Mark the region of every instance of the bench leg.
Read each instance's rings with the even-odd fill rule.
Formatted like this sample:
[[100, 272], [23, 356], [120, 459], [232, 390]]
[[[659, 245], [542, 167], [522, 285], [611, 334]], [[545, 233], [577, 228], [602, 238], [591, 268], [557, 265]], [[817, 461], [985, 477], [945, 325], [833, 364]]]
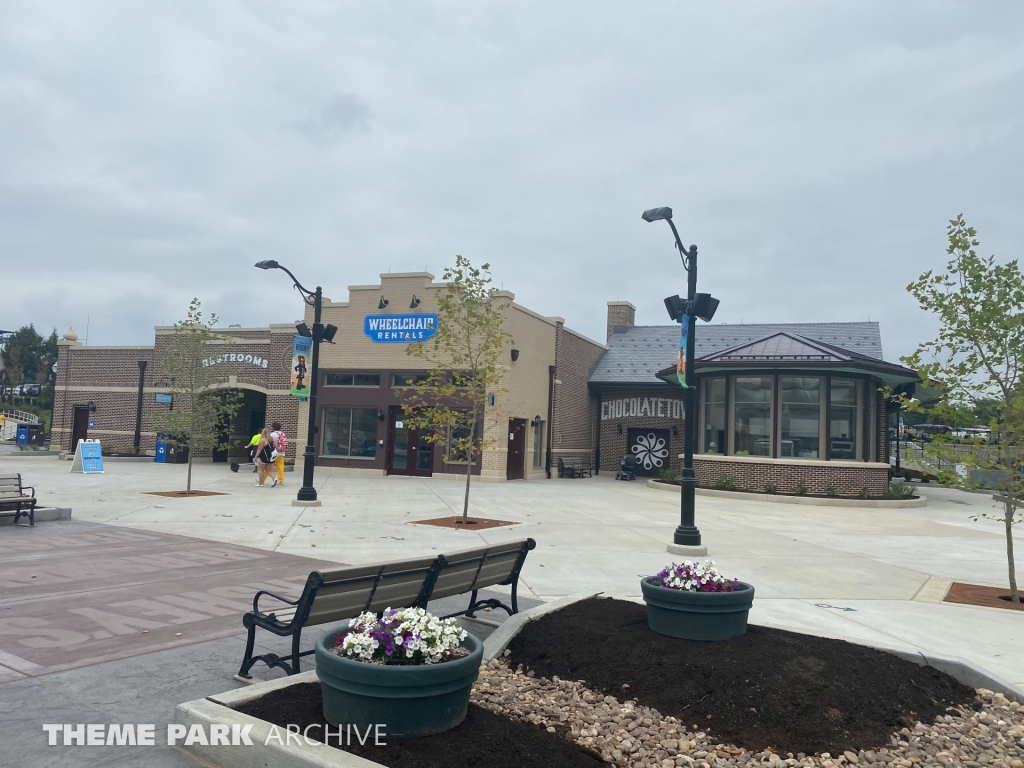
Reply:
[[473, 590], [471, 595], [470, 604], [468, 609], [465, 614], [467, 618], [475, 618], [474, 614], [477, 607], [477, 600], [478, 590]]
[[512, 614], [515, 614], [519, 612], [517, 600], [518, 577], [511, 583], [511, 598]]
[[300, 653], [299, 649], [301, 633], [297, 632], [293, 637], [292, 648], [292, 654], [291, 671], [287, 673], [290, 675], [298, 674], [300, 670], [300, 665], [299, 661], [300, 657]]
[[248, 679], [251, 678], [249, 671], [255, 662], [252, 655], [254, 648], [256, 626], [253, 625], [248, 627], [248, 634], [246, 648], [238, 674], [238, 676]]

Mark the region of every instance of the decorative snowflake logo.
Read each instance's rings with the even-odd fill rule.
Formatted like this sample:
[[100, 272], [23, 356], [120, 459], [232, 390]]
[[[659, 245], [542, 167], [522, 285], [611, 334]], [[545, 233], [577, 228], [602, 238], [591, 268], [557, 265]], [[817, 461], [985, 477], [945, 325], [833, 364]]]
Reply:
[[663, 467], [663, 461], [669, 454], [665, 439], [656, 437], [653, 432], [646, 435], [639, 435], [631, 449], [645, 469], [649, 470], [655, 467]]

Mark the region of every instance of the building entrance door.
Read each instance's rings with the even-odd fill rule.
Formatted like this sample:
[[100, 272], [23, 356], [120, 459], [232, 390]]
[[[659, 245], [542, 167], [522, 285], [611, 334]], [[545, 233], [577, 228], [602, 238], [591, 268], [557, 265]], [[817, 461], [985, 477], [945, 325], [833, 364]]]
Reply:
[[432, 476], [432, 446], [418, 430], [409, 428], [404, 424], [402, 408], [395, 406], [390, 406], [389, 414], [388, 445], [386, 467], [387, 475]]
[[72, 432], [71, 453], [75, 451], [79, 441], [87, 439], [88, 435], [90, 409], [88, 405], [74, 405], [74, 411]]
[[509, 419], [509, 435], [507, 457], [507, 480], [513, 480], [525, 479], [525, 456], [527, 425], [526, 419]]

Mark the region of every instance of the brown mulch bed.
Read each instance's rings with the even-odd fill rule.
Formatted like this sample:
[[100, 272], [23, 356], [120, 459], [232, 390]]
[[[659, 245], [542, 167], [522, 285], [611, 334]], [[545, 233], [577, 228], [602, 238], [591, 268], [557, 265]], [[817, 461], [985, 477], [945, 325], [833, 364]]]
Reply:
[[225, 493], [197, 490], [193, 490], [189, 492], [183, 491], [151, 492], [146, 492], [146, 495], [153, 495], [174, 498], [188, 498], [205, 496], [226, 495], [230, 495]]
[[750, 625], [746, 634], [725, 642], [686, 641], [658, 635], [648, 628], [645, 605], [610, 599], [594, 598], [568, 606], [527, 625], [510, 645], [512, 665], [522, 664], [540, 676], [586, 681], [589, 687], [623, 699], [629, 698], [712, 733], [713, 738], [757, 751], [770, 746], [781, 753], [874, 749], [886, 745], [892, 732], [920, 721], [928, 724], [954, 706], [973, 707], [976, 692], [934, 668], [922, 667], [881, 651], [836, 640]]
[[1021, 602], [1013, 604], [1009, 587], [992, 587], [966, 583], [954, 582], [951, 586], [943, 600], [945, 602], [1015, 610], [1024, 610], [1024, 591], [1018, 589], [1018, 594]]
[[[453, 730], [430, 737], [391, 740], [381, 746], [372, 745], [372, 734], [365, 745], [353, 744], [342, 747], [345, 751], [394, 768], [512, 768], [598, 768], [605, 765], [597, 756], [540, 727], [509, 720], [470, 703], [465, 721]], [[290, 723], [304, 729], [314, 723], [322, 727], [309, 730], [310, 739], [321, 740], [324, 724], [320, 682], [310, 682], [279, 689], [238, 707], [237, 711], [286, 728]], [[330, 746], [337, 747], [332, 737]]]
[[410, 521], [409, 524], [422, 525], [427, 525], [446, 528], [469, 530], [480, 530], [504, 526], [508, 526], [517, 524], [516, 522], [474, 517], [468, 517], [466, 523], [464, 524], [461, 516], [448, 516], [446, 517], [416, 521]]

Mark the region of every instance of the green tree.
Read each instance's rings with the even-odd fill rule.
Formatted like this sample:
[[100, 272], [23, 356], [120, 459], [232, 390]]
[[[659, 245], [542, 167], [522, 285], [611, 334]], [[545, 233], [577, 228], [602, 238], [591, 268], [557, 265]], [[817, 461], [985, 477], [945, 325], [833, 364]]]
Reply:
[[226, 443], [227, 425], [240, 407], [238, 392], [219, 389], [227, 382], [226, 377], [217, 376], [208, 361], [218, 353], [213, 343], [222, 337], [210, 329], [219, 321], [213, 313], [204, 325], [200, 299], [194, 298], [190, 304], [186, 319], [175, 324], [170, 348], [163, 357], [162, 368], [169, 380], [173, 401], [173, 409], [166, 413], [156, 414], [151, 418], [155, 425], [168, 433], [175, 443], [189, 449], [186, 492], [190, 494], [193, 460], [198, 450], [211, 450], [224, 447]]
[[446, 268], [442, 278], [448, 285], [439, 295], [437, 332], [429, 341], [411, 344], [406, 352], [427, 362], [432, 367], [427, 379], [400, 393], [409, 427], [426, 433], [428, 442], [444, 446], [446, 462], [465, 462], [466, 475], [462, 523], [467, 524], [472, 466], [488, 447], [496, 443], [502, 418], [501, 397], [507, 390], [502, 386], [505, 369], [501, 364], [513, 342], [510, 334], [504, 330], [504, 320], [510, 304], [491, 283], [489, 263], [476, 268], [464, 257], [457, 255], [455, 266]]
[[57, 337], [55, 328], [47, 339], [43, 337], [35, 330], [33, 323], [21, 327], [8, 338], [0, 355], [3, 359], [8, 381], [12, 385], [45, 381], [53, 364], [57, 358]]
[[929, 452], [960, 466], [958, 471], [941, 472], [940, 482], [969, 487], [985, 486], [995, 489], [994, 499], [1002, 508], [1001, 514], [981, 514], [1004, 523], [1010, 587], [1013, 601], [1018, 604], [1012, 532], [1024, 499], [1020, 473], [1024, 463], [1024, 406], [1021, 389], [1024, 361], [1024, 278], [1016, 260], [997, 265], [994, 256], [980, 257], [976, 250], [979, 243], [976, 230], [960, 215], [949, 223], [946, 273], [926, 272], [906, 287], [924, 310], [934, 313], [940, 321], [939, 335], [902, 360], [920, 373], [925, 385], [937, 387], [942, 400], [950, 409], [992, 412], [992, 433], [1003, 432], [1005, 437], [992, 446], [970, 441], [956, 445], [942, 438], [929, 445]]

